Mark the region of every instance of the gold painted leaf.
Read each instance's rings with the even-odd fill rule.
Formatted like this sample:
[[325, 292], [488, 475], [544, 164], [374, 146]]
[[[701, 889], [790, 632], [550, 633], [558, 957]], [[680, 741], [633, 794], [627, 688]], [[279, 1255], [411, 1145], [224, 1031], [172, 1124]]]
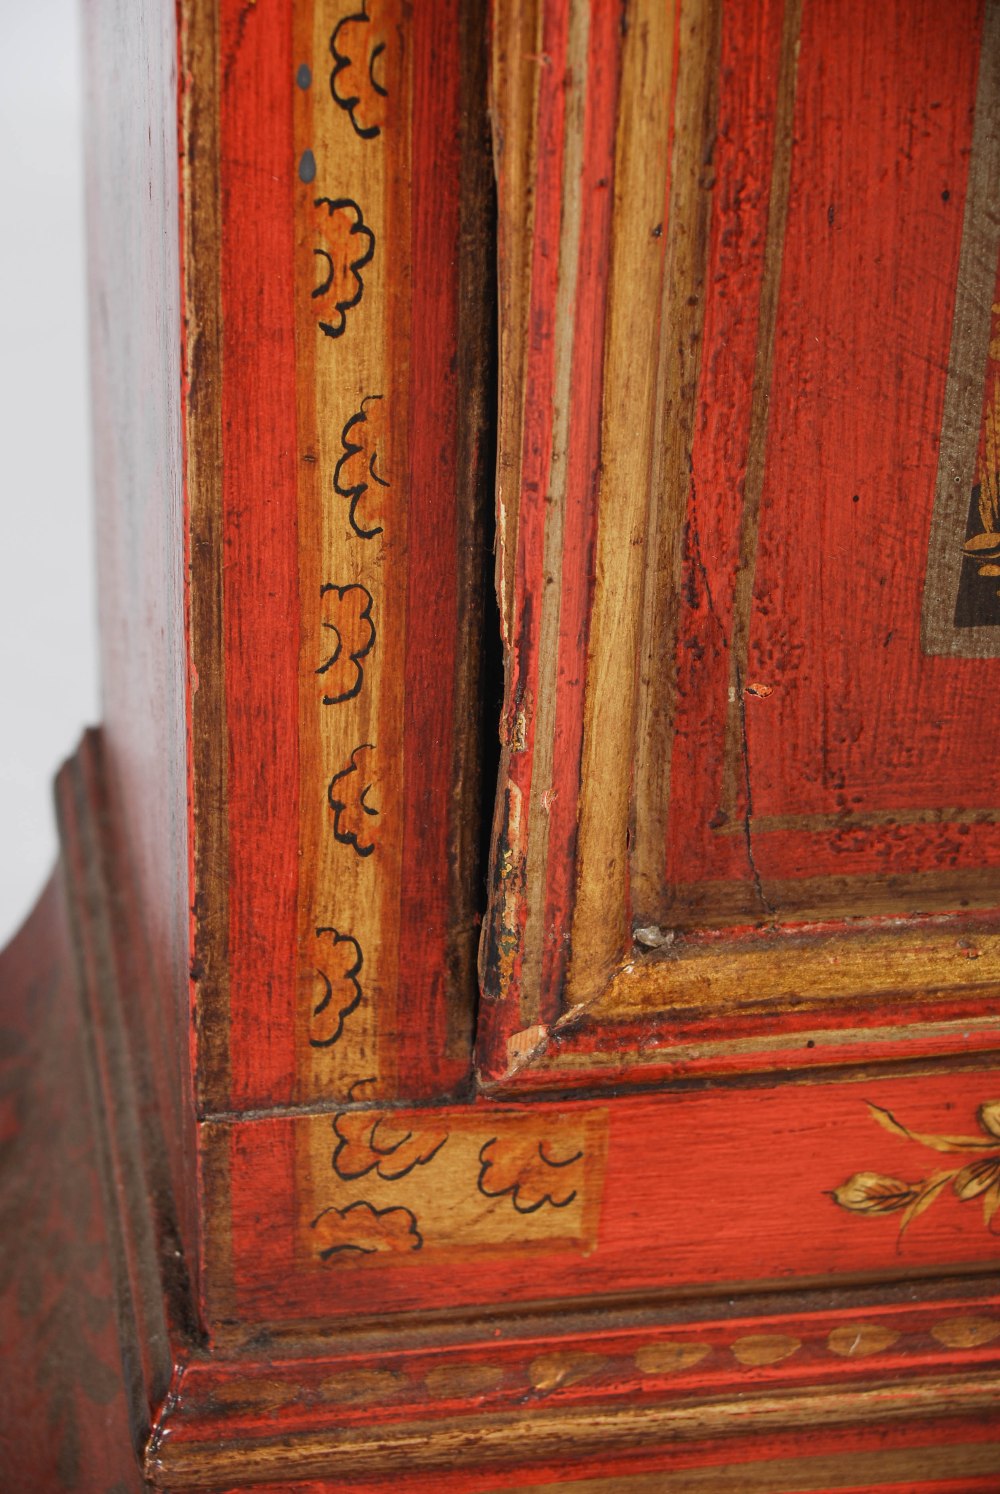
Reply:
[[745, 1336], [735, 1341], [731, 1347], [734, 1357], [742, 1364], [749, 1367], [765, 1366], [777, 1363], [789, 1357], [801, 1347], [801, 1340], [787, 1335], [770, 1335], [760, 1334]]
[[997, 1180], [983, 1196], [983, 1209], [984, 1223], [987, 1228], [991, 1226], [993, 1218], [1000, 1206], [1000, 1180]]
[[827, 1347], [833, 1353], [844, 1358], [859, 1358], [883, 1352], [896, 1343], [900, 1335], [895, 1331], [877, 1324], [851, 1324], [840, 1326], [830, 1332], [827, 1341]]
[[466, 1399], [484, 1395], [498, 1388], [504, 1378], [504, 1372], [501, 1366], [481, 1365], [464, 1365], [442, 1366], [429, 1371], [425, 1377], [425, 1384], [432, 1397]]
[[906, 1208], [900, 1222], [900, 1235], [904, 1232], [910, 1223], [930, 1206], [944, 1187], [956, 1176], [955, 1171], [943, 1171], [934, 1174], [917, 1186], [916, 1196]]
[[978, 1137], [937, 1135], [912, 1131], [897, 1120], [890, 1111], [882, 1107], [869, 1103], [868, 1107], [877, 1123], [890, 1133], [918, 1143], [933, 1150], [947, 1153], [988, 1148], [993, 1144]]
[[854, 1175], [832, 1193], [839, 1206], [855, 1212], [879, 1214], [893, 1212], [907, 1207], [917, 1195], [917, 1191], [913, 1186], [894, 1178], [871, 1172], [861, 1172]]
[[972, 555], [985, 553], [1000, 552], [1000, 533], [988, 531], [971, 536], [964, 544], [963, 548], [966, 553]]
[[339, 1402], [359, 1402], [367, 1403], [395, 1394], [406, 1385], [406, 1379], [402, 1374], [387, 1370], [359, 1369], [346, 1371], [326, 1378], [320, 1383], [319, 1390], [324, 1400]]
[[969, 1316], [951, 1319], [934, 1326], [931, 1331], [934, 1338], [948, 1348], [973, 1348], [989, 1343], [1000, 1337], [1000, 1318], [978, 1318]]
[[527, 1375], [537, 1391], [557, 1391], [582, 1380], [587, 1380], [604, 1368], [607, 1361], [598, 1354], [542, 1354], [536, 1360], [532, 1360]]
[[961, 1169], [955, 1177], [954, 1186], [955, 1192], [960, 1199], [964, 1201], [977, 1197], [984, 1193], [1000, 1179], [1000, 1157], [989, 1157], [971, 1162]]
[[289, 1386], [284, 1382], [272, 1379], [260, 1380], [241, 1375], [216, 1386], [211, 1391], [212, 1401], [228, 1406], [258, 1409], [271, 1409], [284, 1403], [289, 1399]]
[[983, 1129], [992, 1136], [1000, 1138], [1000, 1099], [981, 1104], [978, 1111], [978, 1118]]
[[635, 1365], [644, 1374], [655, 1375], [676, 1373], [692, 1368], [710, 1354], [711, 1346], [706, 1344], [674, 1342], [665, 1342], [644, 1346], [635, 1353]]
[[529, 1366], [529, 1378], [536, 1391], [547, 1392], [567, 1387], [582, 1380], [590, 1378], [603, 1368], [607, 1362], [602, 1356], [585, 1353], [554, 1353], [537, 1357]]

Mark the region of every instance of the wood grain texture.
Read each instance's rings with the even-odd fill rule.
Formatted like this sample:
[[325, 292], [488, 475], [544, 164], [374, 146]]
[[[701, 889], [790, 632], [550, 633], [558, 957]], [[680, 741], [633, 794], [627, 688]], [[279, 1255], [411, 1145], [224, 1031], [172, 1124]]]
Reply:
[[[613, 218], [614, 125], [620, 86], [621, 33], [608, 6], [578, 4], [560, 22], [555, 8], [547, 12], [551, 33], [539, 51], [532, 51], [520, 7], [497, 8], [494, 32], [494, 109], [502, 150], [498, 157], [500, 297], [501, 317], [530, 316], [533, 338], [526, 344], [502, 333], [498, 457], [498, 580], [508, 664], [491, 880], [493, 899], [481, 956], [483, 1046], [504, 1045], [514, 1029], [498, 999], [509, 983], [519, 994], [524, 1025], [558, 1013], [547, 992], [560, 980], [568, 956], [571, 872], [582, 744], [581, 692], [584, 685], [599, 466], [600, 414], [594, 398], [599, 388], [608, 287], [607, 270]], [[521, 75], [539, 60], [534, 114], [528, 115], [523, 102], [524, 79], [512, 82], [511, 52], [521, 55]], [[542, 941], [522, 939], [529, 910], [533, 925], [543, 918], [550, 934]], [[521, 501], [520, 492], [545, 493], [544, 519]], [[567, 693], [577, 700], [577, 710], [554, 707]], [[556, 389], [551, 409], [534, 391]], [[519, 201], [532, 203], [531, 214], [521, 212]]]
[[[720, 1017], [754, 1004], [792, 1031], [801, 992], [823, 998], [832, 959], [843, 999], [892, 1042], [898, 1001], [927, 1000], [932, 1024], [967, 986], [960, 963], [932, 953], [920, 915], [953, 913], [947, 948], [962, 940], [964, 910], [995, 908], [998, 841], [995, 776], [974, 746], [989, 717], [988, 658], [973, 670], [921, 651], [921, 600], [952, 331], [975, 319], [975, 348], [958, 356], [945, 424], [959, 420], [983, 494], [991, 493], [992, 386], [984, 374], [996, 264], [986, 183], [991, 182], [992, 7], [970, 0], [960, 22], [933, 9], [860, 8], [836, 17], [793, 4], [713, 5], [691, 1], [670, 25], [639, 2], [629, 7], [609, 120], [611, 220], [600, 378], [573, 381], [569, 404], [540, 366], [525, 363], [526, 401], [550, 445], [596, 416], [601, 430], [596, 509], [581, 485], [571, 506], [593, 516], [592, 547], [572, 547], [563, 528], [559, 482], [521, 469], [516, 515], [500, 525], [517, 567], [510, 608], [507, 719], [489, 933], [484, 945], [480, 1072], [490, 1086], [594, 1059], [607, 1072], [633, 1015], [629, 993], [638, 991], [652, 1043], [667, 1044], [677, 1007], [718, 1000]], [[574, 113], [553, 117], [551, 150], [521, 140], [519, 190], [531, 196], [533, 224], [551, 214], [563, 237], [533, 288], [539, 325], [574, 298], [576, 263], [590, 231], [572, 212]], [[564, 672], [554, 621], [573, 595], [586, 599], [576, 631], [586, 651]], [[688, 959], [708, 950], [730, 964], [731, 984], [687, 986]], [[963, 510], [953, 549], [988, 543], [989, 523]], [[795, 992], [783, 980], [780, 952], [784, 935], [802, 935]], [[600, 76], [575, 66], [570, 97], [589, 98]], [[596, 323], [581, 302], [562, 340]], [[899, 965], [919, 946], [921, 971]], [[553, 840], [555, 812], [573, 827]]]
[[744, 1494], [806, 1494], [807, 1490], [840, 1491], [844, 1494], [989, 1494], [996, 1482], [998, 1449], [995, 1443], [973, 1448], [937, 1450], [924, 1447], [917, 1452], [873, 1449], [864, 1455], [865, 1479], [859, 1484], [856, 1457], [822, 1456], [717, 1467], [706, 1471], [690, 1469], [680, 1472], [641, 1473], [604, 1479], [568, 1480], [545, 1486], [505, 1486], [513, 1494], [543, 1494], [546, 1489], [558, 1489], [563, 1494], [647, 1494]]
[[[620, 1470], [601, 1478], [558, 1478], [560, 1470], [551, 1469], [549, 1482], [526, 1484], [494, 1479], [488, 1492], [476, 1487], [476, 1494], [544, 1494], [557, 1490], [566, 1494], [684, 1494], [823, 1494], [834, 1489], [845, 1494], [994, 1494], [997, 1456], [995, 1444], [980, 1448], [886, 1452], [872, 1449], [864, 1461], [876, 1476], [884, 1475], [890, 1482], [853, 1482], [852, 1457], [803, 1457], [698, 1470], [691, 1467], [677, 1472], [677, 1457], [655, 1472], [644, 1471], [664, 1459], [646, 1456], [640, 1470]], [[441, 1474], [428, 1479], [417, 1475], [402, 1486], [413, 1494], [467, 1494], [471, 1487], [460, 1475], [442, 1480]], [[331, 1494], [363, 1488], [373, 1494], [389, 1494], [399, 1483], [354, 1485], [317, 1481], [294, 1487], [305, 1494]], [[292, 1485], [264, 1485], [260, 1494], [292, 1494]]]
[[[631, 739], [638, 702], [634, 662], [640, 647], [643, 612], [634, 605], [642, 589], [650, 451], [657, 419], [658, 332], [663, 323], [659, 306], [664, 284], [683, 280], [690, 301], [697, 295], [677, 240], [697, 256], [702, 193], [698, 193], [701, 132], [691, 127], [711, 105], [718, 26], [718, 8], [698, 2], [679, 12], [676, 96], [672, 99], [668, 84], [674, 73], [674, 10], [650, 5], [625, 36], [614, 178], [615, 224], [604, 353], [601, 456], [602, 466], [584, 717], [576, 896], [571, 933], [570, 985], [574, 1000], [586, 1000], [602, 989], [629, 934], [628, 851], [632, 778], [621, 758], [621, 734]], [[680, 428], [683, 416], [671, 405], [669, 419], [672, 434]], [[678, 330], [678, 343], [690, 341]]]
[[[911, 1450], [866, 1448], [863, 1461], [873, 1477], [887, 1481], [856, 1483], [856, 1459], [852, 1454], [809, 1456], [808, 1452], [778, 1460], [756, 1460], [698, 1469], [682, 1453], [650, 1454], [592, 1478], [580, 1478], [558, 1466], [535, 1470], [535, 1478], [545, 1482], [521, 1483], [519, 1474], [492, 1474], [488, 1492], [463, 1474], [410, 1474], [405, 1484], [311, 1481], [307, 1484], [261, 1485], [260, 1494], [301, 1494], [353, 1494], [364, 1489], [369, 1494], [390, 1494], [393, 1488], [403, 1488], [407, 1494], [519, 1494], [563, 1494], [702, 1494], [824, 1494], [835, 1489], [840, 1494], [993, 1494], [996, 1483], [997, 1444]], [[741, 1449], [753, 1455], [756, 1448]]]

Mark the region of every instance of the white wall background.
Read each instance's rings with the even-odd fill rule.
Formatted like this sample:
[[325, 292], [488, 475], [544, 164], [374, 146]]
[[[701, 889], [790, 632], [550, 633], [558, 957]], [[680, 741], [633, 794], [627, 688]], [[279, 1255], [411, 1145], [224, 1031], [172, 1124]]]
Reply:
[[84, 726], [98, 720], [94, 563], [86, 370], [86, 304], [84, 266], [79, 0], [0, 0], [0, 485], [0, 893], [0, 945], [5, 943], [28, 913], [54, 862], [56, 849], [51, 783], [57, 767], [72, 751]]

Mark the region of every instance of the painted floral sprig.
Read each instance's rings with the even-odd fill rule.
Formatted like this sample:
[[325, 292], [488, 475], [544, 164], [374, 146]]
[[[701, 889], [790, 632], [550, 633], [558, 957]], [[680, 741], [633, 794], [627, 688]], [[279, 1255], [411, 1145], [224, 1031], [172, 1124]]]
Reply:
[[912, 1221], [927, 1209], [950, 1183], [961, 1202], [982, 1198], [984, 1224], [989, 1228], [1000, 1206], [1000, 1099], [981, 1104], [977, 1113], [983, 1136], [934, 1135], [911, 1131], [888, 1110], [873, 1104], [868, 1107], [877, 1123], [890, 1133], [918, 1143], [936, 1152], [950, 1154], [970, 1154], [970, 1160], [960, 1167], [938, 1170], [913, 1183], [874, 1172], [858, 1172], [833, 1191], [832, 1196], [841, 1207], [856, 1213], [878, 1215], [900, 1212], [900, 1236]]

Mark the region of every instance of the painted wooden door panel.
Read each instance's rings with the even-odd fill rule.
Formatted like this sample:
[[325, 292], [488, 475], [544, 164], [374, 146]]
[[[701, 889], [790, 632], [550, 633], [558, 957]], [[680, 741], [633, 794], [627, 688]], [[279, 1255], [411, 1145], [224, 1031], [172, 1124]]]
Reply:
[[992, 3], [827, 5], [684, 0], [633, 7], [623, 27], [604, 5], [498, 6], [494, 40], [502, 305], [498, 576], [508, 667], [488, 932], [482, 955], [481, 1065], [491, 1080], [513, 1079], [528, 1062], [562, 1070], [635, 1050], [637, 1023], [656, 1049], [683, 1048], [683, 1029], [799, 1061], [829, 1053], [836, 1028], [881, 1029], [906, 1049], [915, 1016], [952, 1046], [958, 1006], [995, 984], [1000, 824], [993, 741], [998, 725], [998, 378], [1000, 16]]

